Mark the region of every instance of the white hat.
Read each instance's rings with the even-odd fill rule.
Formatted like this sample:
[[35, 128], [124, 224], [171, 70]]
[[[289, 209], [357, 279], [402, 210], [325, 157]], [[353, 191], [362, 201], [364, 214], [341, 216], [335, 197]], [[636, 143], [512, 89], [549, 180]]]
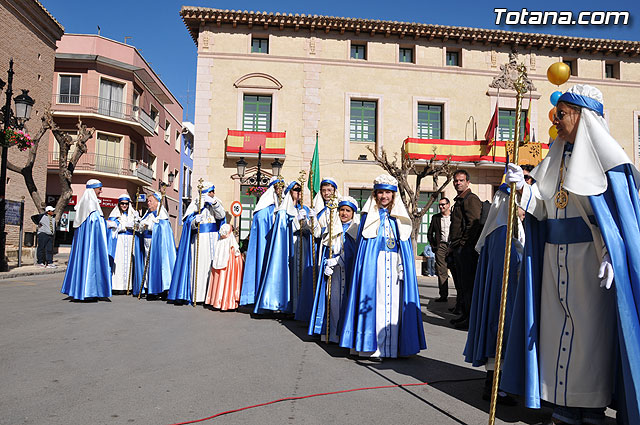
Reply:
[[47, 206], [45, 209], [45, 212], [55, 211], [55, 208], [51, 206]]

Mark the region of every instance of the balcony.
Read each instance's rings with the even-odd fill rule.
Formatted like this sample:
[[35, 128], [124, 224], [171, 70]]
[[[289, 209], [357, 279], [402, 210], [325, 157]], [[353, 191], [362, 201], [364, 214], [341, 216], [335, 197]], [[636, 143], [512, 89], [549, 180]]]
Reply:
[[233, 130], [228, 130], [226, 141], [226, 156], [230, 158], [246, 157], [247, 158], [257, 158], [261, 146], [262, 157], [267, 158], [278, 158], [285, 159], [286, 132], [261, 132]]
[[[114, 177], [118, 177], [146, 185], [152, 183], [154, 174], [153, 170], [146, 165], [139, 161], [119, 157], [90, 153], [84, 153], [74, 169], [74, 174], [101, 173]], [[48, 169], [55, 170], [59, 169], [59, 152], [50, 152], [48, 159]]]
[[124, 124], [130, 126], [143, 136], [152, 136], [154, 133], [155, 123], [148, 114], [136, 106], [97, 96], [61, 94], [53, 95], [51, 110], [54, 116], [90, 116]]

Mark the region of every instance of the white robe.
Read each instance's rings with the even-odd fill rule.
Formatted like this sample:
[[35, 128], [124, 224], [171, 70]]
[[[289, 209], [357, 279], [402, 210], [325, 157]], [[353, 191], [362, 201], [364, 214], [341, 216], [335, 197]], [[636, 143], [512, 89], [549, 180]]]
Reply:
[[[215, 247], [219, 237], [218, 232], [205, 232], [201, 230], [199, 234], [199, 242], [197, 268], [197, 275], [196, 302], [204, 302], [210, 281], [212, 264], [215, 252]], [[225, 217], [225, 212], [220, 202], [217, 202], [215, 207], [210, 204], [206, 204], [201, 213], [203, 217], [201, 225], [215, 222]], [[194, 242], [191, 246], [192, 264], [191, 277], [195, 280], [196, 272], [196, 243], [194, 238]], [[192, 223], [192, 228], [196, 228], [195, 219]]]
[[[520, 206], [539, 220], [581, 217], [590, 227], [594, 241], [569, 244], [545, 244], [540, 307], [540, 385], [542, 399], [560, 406], [600, 408], [609, 404], [613, 387], [614, 345], [616, 329], [615, 318], [615, 291], [600, 288], [600, 280], [597, 276], [605, 249], [599, 229], [583, 218], [594, 215], [588, 197], [570, 194], [566, 209], [559, 209], [555, 206], [554, 199], [542, 200], [536, 186], [525, 185], [521, 199]], [[571, 159], [568, 154], [565, 169]]]
[[131, 222], [139, 216], [135, 210], [130, 219], [128, 216], [120, 216], [120, 225], [115, 229], [111, 229], [111, 232], [117, 233], [117, 242], [114, 261], [114, 266], [112, 270], [112, 290], [125, 291], [130, 288], [129, 278], [130, 274], [131, 254], [133, 239], [133, 235], [126, 234], [126, 227], [127, 223]]

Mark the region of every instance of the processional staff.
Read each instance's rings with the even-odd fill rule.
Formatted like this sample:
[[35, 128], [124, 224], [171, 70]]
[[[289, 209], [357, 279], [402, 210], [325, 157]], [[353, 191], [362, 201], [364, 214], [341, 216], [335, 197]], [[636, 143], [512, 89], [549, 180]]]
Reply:
[[[133, 268], [134, 254], [134, 250], [136, 238], [136, 230], [134, 224], [134, 228], [132, 242], [130, 257], [128, 282], [126, 295], [130, 294], [132, 274]], [[136, 191], [136, 201], [134, 210], [137, 214], [138, 207], [139, 197], [140, 188], [138, 187]], [[132, 214], [134, 213], [130, 211]]]
[[[508, 216], [504, 262], [502, 288], [495, 358], [495, 369], [493, 379], [489, 417], [489, 425], [495, 425], [495, 419], [502, 354], [503, 336], [506, 311], [507, 295], [511, 254], [512, 239], [517, 216], [516, 205], [516, 183], [510, 183], [510, 192]], [[528, 90], [527, 83], [527, 74], [525, 64], [519, 64], [516, 69], [518, 74], [512, 85], [516, 92], [516, 112], [515, 135], [513, 155], [511, 160], [514, 164], [518, 164], [519, 138], [523, 95]]]
[[[192, 292], [193, 300], [192, 304], [195, 309], [197, 299], [196, 295], [197, 287], [198, 265], [199, 253], [200, 237], [199, 239], [200, 231], [200, 223], [196, 223], [197, 226], [196, 239], [195, 266], [194, 277], [193, 294]], [[198, 209], [196, 214], [200, 214], [201, 212], [202, 191], [203, 187], [203, 178], [199, 178], [199, 183], [197, 187], [198, 191]]]
[[[303, 258], [304, 253], [303, 246], [302, 232], [303, 220], [299, 221], [300, 228], [298, 241], [299, 245], [299, 258], [298, 283], [298, 300], [299, 300], [301, 289], [301, 284], [303, 276], [303, 267], [304, 263]], [[306, 180], [306, 172], [301, 169], [298, 181], [300, 185], [301, 189], [299, 199], [300, 210], [304, 208], [303, 202], [304, 196], [304, 184]]]
[[[332, 231], [333, 225], [333, 219], [334, 213], [338, 206], [337, 200], [334, 194], [330, 199], [327, 204], [327, 208], [329, 209], [329, 214], [328, 235], [329, 241], [328, 250], [329, 250], [328, 259], [332, 258], [333, 254], [333, 239]], [[327, 293], [326, 316], [326, 343], [329, 344], [330, 324], [330, 311], [331, 293], [332, 275], [329, 275], [327, 279]]]

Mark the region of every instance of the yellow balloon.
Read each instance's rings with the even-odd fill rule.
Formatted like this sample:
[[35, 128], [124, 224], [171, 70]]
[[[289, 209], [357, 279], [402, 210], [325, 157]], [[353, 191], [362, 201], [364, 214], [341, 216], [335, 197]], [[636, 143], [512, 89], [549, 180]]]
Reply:
[[552, 84], [559, 85], [563, 84], [569, 80], [570, 76], [570, 69], [568, 65], [562, 62], [556, 62], [549, 67], [547, 71], [547, 78]]
[[548, 133], [551, 138], [551, 139], [555, 140], [557, 138], [558, 134], [557, 129], [555, 125], [554, 125], [549, 128], [549, 132]]

